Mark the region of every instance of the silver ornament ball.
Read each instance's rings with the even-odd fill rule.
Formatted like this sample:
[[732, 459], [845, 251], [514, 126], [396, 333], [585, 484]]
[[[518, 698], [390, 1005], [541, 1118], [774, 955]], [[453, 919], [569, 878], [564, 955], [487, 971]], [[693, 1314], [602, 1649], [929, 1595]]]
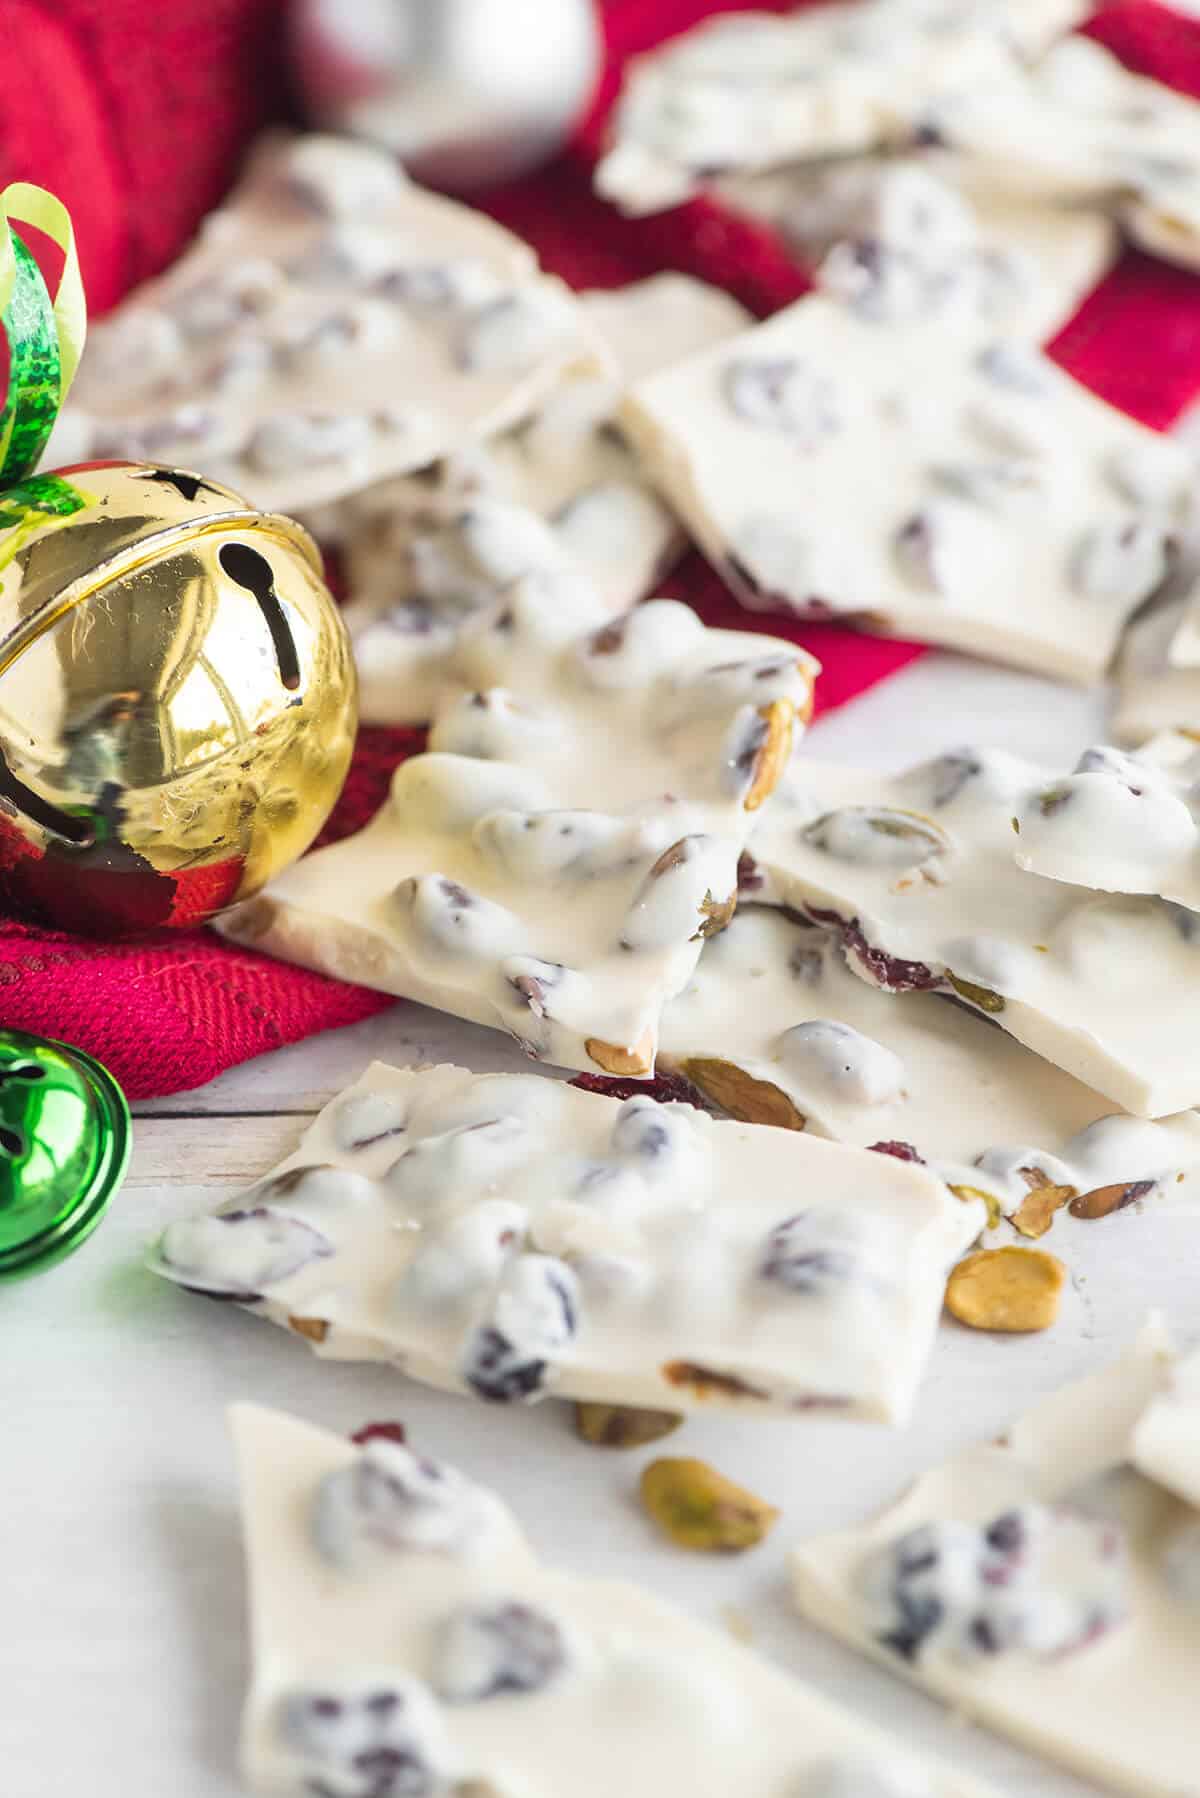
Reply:
[[521, 174], [552, 156], [571, 134], [594, 90], [602, 63], [601, 33], [594, 0], [294, 0], [289, 19], [292, 65], [302, 105], [310, 125], [367, 139], [393, 151], [412, 175], [433, 186], [461, 192]]

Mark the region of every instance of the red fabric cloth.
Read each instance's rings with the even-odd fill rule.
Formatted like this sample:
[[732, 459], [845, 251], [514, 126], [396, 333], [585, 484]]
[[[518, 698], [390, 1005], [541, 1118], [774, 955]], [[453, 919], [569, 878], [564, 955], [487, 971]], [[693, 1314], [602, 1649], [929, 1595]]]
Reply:
[[[36, 179], [58, 190], [74, 214], [93, 313], [105, 311], [132, 285], [167, 264], [227, 187], [252, 134], [287, 107], [278, 51], [286, 0], [177, 0], [153, 10], [134, 0], [0, 0], [7, 77], [0, 119], [0, 177]], [[162, 932], [134, 944], [110, 946], [0, 921], [0, 1023], [69, 1039], [106, 1061], [134, 1098], [197, 1086], [240, 1060], [323, 1029], [359, 1020], [391, 1001], [224, 944], [207, 932]], [[771, 233], [704, 198], [648, 221], [627, 221], [592, 196], [588, 177], [626, 58], [714, 13], [738, 9], [730, 0], [603, 0], [608, 58], [602, 83], [573, 150], [545, 171], [486, 196], [487, 210], [535, 243], [547, 265], [578, 286], [620, 284], [666, 267], [685, 270], [724, 286], [762, 317], [804, 293], [807, 279]], [[1063, 365], [1114, 403], [1155, 426], [1167, 426], [1200, 389], [1200, 279], [1129, 254], [1052, 346]], [[862, 637], [837, 627], [747, 616], [698, 557], [692, 556], [667, 585], [713, 624], [774, 629], [810, 646], [825, 664], [818, 709], [840, 704], [921, 653], [917, 646]], [[1134, 67], [1200, 96], [1200, 25], [1144, 0], [1116, 0], [1089, 29]], [[382, 801], [392, 768], [421, 743], [419, 732], [363, 729], [345, 792], [322, 842], [357, 829]], [[786, 12], [791, 0], [757, 0], [759, 8]]]

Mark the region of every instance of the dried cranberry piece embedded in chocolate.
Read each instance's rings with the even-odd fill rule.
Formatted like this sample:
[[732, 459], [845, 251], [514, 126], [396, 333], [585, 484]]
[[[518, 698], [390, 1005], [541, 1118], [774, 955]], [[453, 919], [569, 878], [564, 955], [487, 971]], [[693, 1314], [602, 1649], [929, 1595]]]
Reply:
[[435, 1653], [432, 1683], [439, 1697], [449, 1703], [462, 1704], [541, 1691], [564, 1675], [570, 1663], [566, 1631], [551, 1615], [526, 1602], [512, 1600], [480, 1608], [463, 1606], [444, 1625]]
[[957, 278], [947, 270], [934, 271], [924, 266], [917, 257], [870, 237], [836, 243], [823, 259], [817, 272], [817, 287], [851, 309], [860, 318], [875, 324], [896, 324], [921, 317], [942, 303], [952, 290]]
[[441, 1715], [427, 1688], [415, 1679], [397, 1679], [391, 1672], [366, 1670], [324, 1687], [307, 1687], [286, 1692], [279, 1701], [276, 1724], [282, 1747], [299, 1761], [304, 1791], [318, 1798], [434, 1798], [450, 1789], [451, 1758]]
[[496, 1501], [453, 1469], [417, 1455], [379, 1426], [368, 1431], [359, 1456], [323, 1479], [314, 1497], [311, 1519], [313, 1540], [321, 1555], [336, 1566], [353, 1569], [372, 1549], [388, 1552], [430, 1552], [457, 1556], [478, 1553], [491, 1536], [496, 1516]]
[[566, 1263], [552, 1256], [526, 1253], [513, 1258], [501, 1275], [486, 1318], [469, 1336], [459, 1364], [464, 1382], [479, 1396], [494, 1403], [533, 1398], [543, 1389], [556, 1358], [571, 1344], [579, 1327], [580, 1293], [576, 1276]]
[[932, 1655], [967, 1664], [1013, 1652], [1048, 1660], [1082, 1649], [1125, 1618], [1125, 1572], [1120, 1529], [1109, 1520], [1066, 1509], [1031, 1503], [1014, 1508], [980, 1526], [952, 1519], [926, 1524], [868, 1555], [858, 1570], [858, 1592], [879, 1641], [909, 1661]]
[[650, 1098], [659, 1103], [681, 1103], [700, 1110], [708, 1110], [702, 1096], [694, 1086], [681, 1075], [663, 1070], [646, 1082], [580, 1072], [569, 1084], [582, 1090], [617, 1099], [625, 1099], [641, 1096]]
[[925, 1166], [925, 1160], [912, 1144], [897, 1140], [888, 1140], [868, 1145], [869, 1152], [884, 1154], [899, 1160]]
[[365, 1446], [369, 1441], [382, 1440], [401, 1446], [406, 1444], [406, 1430], [404, 1425], [398, 1421], [372, 1421], [351, 1434], [350, 1440], [357, 1446]]
[[163, 1233], [158, 1245], [158, 1259], [163, 1272], [187, 1288], [207, 1295], [249, 1303], [261, 1299], [265, 1290], [293, 1276], [311, 1262], [335, 1255], [334, 1244], [322, 1233], [300, 1219], [265, 1205], [176, 1222]]
[[866, 1271], [865, 1245], [853, 1219], [835, 1211], [814, 1207], [783, 1221], [770, 1235], [760, 1270], [762, 1277], [795, 1293], [810, 1296], [826, 1296], [863, 1277]]
[[641, 1093], [626, 1099], [613, 1124], [610, 1140], [613, 1154], [632, 1163], [644, 1179], [679, 1181], [689, 1157], [699, 1153], [699, 1147], [690, 1108], [680, 1108], [670, 1103], [663, 1104]]
[[894, 992], [925, 990], [934, 990], [944, 985], [944, 980], [924, 963], [892, 956], [869, 942], [857, 917], [846, 918], [832, 909], [809, 906], [808, 915], [814, 922], [836, 927], [847, 952], [864, 967], [875, 984]]
[[722, 387], [727, 403], [738, 416], [750, 424], [781, 432], [800, 450], [812, 450], [841, 427], [835, 387], [829, 377], [791, 358], [741, 357], [728, 363], [722, 375]]
[[743, 851], [739, 856], [737, 866], [737, 886], [739, 895], [750, 896], [762, 890], [766, 883], [757, 863], [748, 851]]

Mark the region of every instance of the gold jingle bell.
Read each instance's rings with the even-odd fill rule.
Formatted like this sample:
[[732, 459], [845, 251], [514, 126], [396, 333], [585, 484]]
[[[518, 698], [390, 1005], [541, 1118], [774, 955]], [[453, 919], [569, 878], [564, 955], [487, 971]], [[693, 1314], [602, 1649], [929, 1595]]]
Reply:
[[356, 722], [356, 686], [348, 639], [326, 587], [315, 543], [293, 520], [256, 511], [234, 492], [197, 474], [140, 463], [100, 462], [24, 478], [0, 492], [0, 912], [68, 930], [115, 936], [160, 926], [191, 926], [257, 891], [309, 847], [338, 797], [349, 764]]

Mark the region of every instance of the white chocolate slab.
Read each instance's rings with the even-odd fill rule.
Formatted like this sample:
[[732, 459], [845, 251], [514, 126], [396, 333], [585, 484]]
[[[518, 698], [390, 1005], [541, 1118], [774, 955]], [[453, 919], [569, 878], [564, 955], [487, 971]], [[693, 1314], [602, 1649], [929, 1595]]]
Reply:
[[455, 687], [444, 692], [429, 737], [429, 753], [398, 769], [389, 801], [363, 831], [296, 864], [261, 897], [221, 919], [222, 933], [266, 951], [511, 1032], [532, 1056], [557, 1064], [640, 1076], [652, 1070], [661, 1007], [691, 974], [704, 934], [716, 927], [736, 893], [736, 859], [784, 764], [796, 721], [809, 715], [814, 663], [796, 646], [761, 636], [706, 630], [686, 606], [653, 601], [616, 620], [570, 581], [525, 579], [463, 629], [454, 648]]
[[1189, 503], [1193, 464], [1185, 449], [1106, 406], [1025, 341], [981, 335], [977, 319], [950, 296], [941, 310], [910, 306], [911, 291], [895, 289], [887, 257], [860, 270], [867, 282], [855, 300], [808, 296], [740, 338], [640, 383], [625, 406], [624, 421], [649, 470], [706, 554], [751, 609], [790, 609], [807, 616], [853, 615], [870, 626], [1010, 661], [1068, 679], [1094, 682], [1109, 663], [1125, 620], [1167, 575], [1171, 543]]
[[760, 175], [737, 177], [718, 185], [721, 196], [735, 207], [770, 222], [804, 261], [815, 266], [818, 286], [827, 278], [836, 297], [850, 258], [868, 245], [882, 245], [932, 286], [953, 279], [966, 281], [984, 324], [1041, 342], [1055, 335], [1112, 265], [1120, 249], [1117, 229], [1101, 211], [1071, 208], [986, 189], [973, 194], [954, 187], [955, 169], [941, 171], [929, 156], [901, 155], [796, 165]]
[[414, 186], [387, 154], [344, 139], [313, 135], [264, 142], [231, 200], [206, 221], [196, 242], [166, 274], [146, 284], [94, 329], [64, 426], [88, 455], [138, 455], [203, 467], [267, 509], [316, 508], [369, 483], [419, 467], [520, 420], [576, 364], [604, 368], [603, 352], [563, 283], [540, 274], [530, 248], [479, 213]]
[[1186, 620], [1187, 602], [1181, 599], [1152, 607], [1127, 629], [1116, 665], [1116, 700], [1112, 728], [1119, 742], [1136, 745], [1164, 730], [1200, 730], [1200, 668], [1174, 665], [1169, 660], [1171, 645]]
[[1200, 1353], [1194, 1352], [1173, 1364], [1163, 1389], [1157, 1393], [1137, 1423], [1133, 1433], [1131, 1457], [1134, 1465], [1145, 1477], [1172, 1492], [1200, 1512]]
[[[620, 378], [582, 372], [566, 377], [520, 426], [449, 458], [422, 474], [386, 482], [344, 501], [326, 532], [342, 542], [349, 601], [344, 612], [360, 668], [362, 716], [369, 721], [405, 723], [427, 721], [437, 701], [439, 666], [464, 617], [494, 600], [519, 572], [573, 568], [590, 581], [606, 608], [617, 614], [647, 595], [681, 552], [686, 539], [672, 513], [646, 482], [615, 421], [623, 388], [631, 380], [746, 328], [750, 314], [722, 291], [684, 276], [666, 273], [619, 290], [581, 295], [580, 306], [613, 357]], [[496, 516], [495, 527], [475, 518], [480, 508]]]
[[[987, 1798], [979, 1782], [915, 1760], [897, 1741], [827, 1702], [723, 1634], [687, 1618], [635, 1586], [575, 1577], [541, 1565], [512, 1516], [494, 1495], [455, 1472], [386, 1443], [355, 1445], [281, 1414], [242, 1404], [231, 1413], [241, 1479], [253, 1642], [253, 1674], [242, 1731], [242, 1771], [251, 1790], [278, 1798], [309, 1794], [312, 1778], [337, 1778], [339, 1747], [372, 1741], [424, 1759], [431, 1782], [407, 1788], [436, 1798], [473, 1790], [503, 1798], [608, 1798], [617, 1789], [642, 1798], [685, 1787], [691, 1798], [726, 1798], [734, 1790], [759, 1798]], [[386, 1508], [392, 1480], [391, 1542], [358, 1537], [359, 1554], [348, 1565], [330, 1561], [324, 1518], [332, 1501], [345, 1500], [351, 1525], [355, 1498], [372, 1484]], [[424, 1545], [420, 1530], [474, 1511], [479, 1551]], [[347, 1708], [323, 1728], [311, 1700], [335, 1693]], [[362, 1701], [370, 1693], [403, 1696], [405, 1705], [377, 1706], [374, 1736]], [[347, 1798], [364, 1798], [378, 1789], [351, 1777], [325, 1788]], [[474, 1696], [495, 1679], [521, 1688]]]
[[1200, 1057], [1192, 1017], [1200, 951], [1190, 914], [1150, 896], [1098, 894], [1024, 873], [1014, 861], [1013, 815], [1024, 796], [1046, 783], [1046, 772], [1002, 752], [967, 749], [889, 777], [798, 760], [750, 849], [765, 882], [756, 897], [798, 908], [819, 922], [838, 923], [852, 968], [880, 985], [952, 990], [987, 1013], [1016, 1039], [1138, 1116], [1162, 1117], [1200, 1102]]
[[[1019, 832], [1015, 854], [1018, 867], [1043, 877], [1109, 892], [1154, 894], [1194, 912], [1200, 907], [1200, 748], [1192, 738], [1166, 732], [1131, 756], [1103, 746], [1086, 750], [1071, 774], [1053, 779], [1023, 800], [1014, 814], [1014, 828]], [[1199, 917], [1180, 920], [1180, 927], [1200, 933]]]
[[1010, 4], [943, 4], [941, 0], [859, 0], [855, 3], [805, 7], [789, 18], [753, 12], [710, 20], [633, 63], [614, 117], [611, 148], [596, 169], [597, 190], [629, 213], [644, 214], [678, 204], [718, 175], [773, 167], [803, 159], [860, 154], [909, 137], [914, 121], [932, 96], [997, 79], [1020, 55], [1037, 55], [1087, 10], [1069, 0], [1010, 0]]
[[[1200, 1209], [1200, 1117], [1190, 1111], [1156, 1124], [1114, 1113], [1110, 1101], [1031, 1053], [985, 1018], [932, 993], [888, 994], [851, 973], [839, 951], [836, 932], [802, 925], [779, 912], [743, 902], [730, 926], [707, 943], [691, 981], [664, 1013], [659, 1064], [677, 1070], [730, 1113], [749, 1122], [782, 1124], [790, 1108], [790, 1126], [864, 1148], [907, 1149], [951, 1185], [988, 1194], [1002, 1214], [1011, 1215], [1040, 1181], [1084, 1194], [1123, 1187], [1134, 1205], [1163, 1200]], [[730, 1068], [749, 1077], [730, 1090]]]
[[1084, 37], [1064, 40], [1026, 71], [1014, 64], [993, 79], [932, 99], [919, 122], [922, 133], [962, 160], [967, 181], [1020, 194], [1105, 202], [1115, 209], [1133, 239], [1151, 253], [1192, 268], [1200, 265], [1200, 103], [1151, 79], [1134, 74], [1102, 46]]
[[579, 295], [579, 304], [590, 327], [598, 334], [625, 386], [736, 334], [751, 322], [747, 309], [721, 288], [687, 275], [669, 270], [619, 288], [586, 290]]
[[[1136, 1423], [1169, 1379], [1171, 1357], [1160, 1331], [1150, 1330], [1118, 1365], [1057, 1392], [1018, 1422], [999, 1442], [978, 1446], [924, 1477], [886, 1513], [864, 1527], [806, 1543], [793, 1558], [794, 1593], [802, 1614], [967, 1714], [1112, 1790], [1156, 1798], [1193, 1798], [1200, 1788], [1195, 1749], [1195, 1686], [1200, 1667], [1200, 1605], [1168, 1577], [1172, 1542], [1194, 1526], [1195, 1513], [1152, 1482], [1123, 1469]], [[1055, 1658], [1018, 1650], [967, 1660], [920, 1647], [911, 1661], [877, 1641], [860, 1587], [868, 1557], [924, 1525], [983, 1525], [1019, 1507], [1064, 1505], [1122, 1530], [1127, 1616], [1093, 1641]], [[1028, 1593], [1033, 1602], [1068, 1598], [1067, 1569], [1051, 1568], [1065, 1582], [1050, 1593]]]
[[388, 1360], [417, 1381], [502, 1403], [556, 1396], [691, 1409], [719, 1404], [784, 1412], [818, 1410], [898, 1422], [907, 1416], [936, 1330], [947, 1269], [981, 1229], [983, 1206], [958, 1200], [928, 1171], [786, 1131], [719, 1121], [687, 1105], [660, 1106], [646, 1096], [621, 1102], [535, 1076], [476, 1076], [449, 1066], [413, 1073], [376, 1064], [308, 1128], [298, 1150], [249, 1192], [211, 1216], [171, 1225], [155, 1250], [154, 1268], [182, 1285], [250, 1305], [255, 1313], [303, 1335], [323, 1358]]

